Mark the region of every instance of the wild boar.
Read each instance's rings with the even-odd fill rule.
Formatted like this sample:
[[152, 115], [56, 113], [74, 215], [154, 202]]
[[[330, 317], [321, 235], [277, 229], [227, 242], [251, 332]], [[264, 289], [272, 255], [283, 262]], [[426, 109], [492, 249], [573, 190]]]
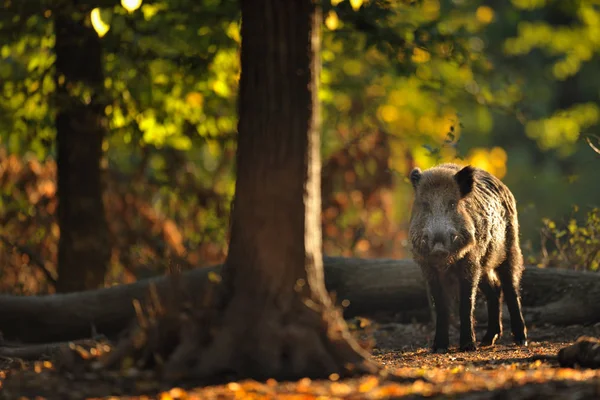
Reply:
[[460, 351], [473, 351], [477, 349], [474, 327], [474, 306], [478, 287], [484, 293], [487, 302], [488, 326], [480, 346], [492, 346], [502, 334], [502, 295], [504, 295], [509, 311], [514, 342], [519, 345], [527, 346], [527, 332], [521, 308], [520, 284], [523, 268], [523, 258], [519, 242], [519, 226], [515, 198], [509, 189], [497, 178], [484, 170], [470, 166], [462, 167], [455, 164], [442, 164], [424, 171], [414, 167], [410, 174], [410, 180], [415, 191], [415, 198], [410, 219], [409, 236], [414, 259], [421, 267], [433, 298], [436, 315], [436, 328], [432, 351], [440, 353], [447, 352], [449, 344], [450, 280], [458, 281], [459, 316], [460, 322]]

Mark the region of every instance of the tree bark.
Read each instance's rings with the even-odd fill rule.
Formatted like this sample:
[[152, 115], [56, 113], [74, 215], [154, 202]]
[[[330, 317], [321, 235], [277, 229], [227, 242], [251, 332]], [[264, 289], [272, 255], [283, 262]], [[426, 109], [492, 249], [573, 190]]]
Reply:
[[194, 377], [204, 377], [232, 371], [237, 377], [295, 379], [306, 376], [324, 378], [333, 373], [345, 374], [350, 368], [375, 367], [349, 333], [341, 315], [334, 307], [325, 288], [321, 252], [320, 198], [320, 135], [318, 97], [320, 13], [313, 0], [242, 0], [241, 61], [236, 188], [229, 251], [223, 270], [223, 289], [219, 327], [193, 369]]
[[101, 43], [93, 28], [84, 24], [85, 12], [80, 17], [74, 16], [70, 7], [64, 7], [55, 11], [56, 53], [56, 98], [57, 113], [56, 120], [57, 171], [58, 223], [60, 230], [56, 292], [67, 292], [93, 289], [103, 285], [110, 254], [107, 223], [103, 204], [100, 165], [102, 154], [102, 143], [106, 133], [107, 125], [104, 111], [105, 105], [102, 97], [104, 82]]
[[[6, 340], [38, 343], [89, 338], [93, 331], [114, 337], [129, 325], [135, 316], [132, 299], [145, 300], [150, 284], [155, 284], [160, 297], [165, 297], [172, 288], [169, 275], [128, 284], [83, 292], [40, 296], [0, 296], [0, 330]], [[328, 290], [336, 293], [336, 304], [348, 299], [349, 304], [344, 310], [345, 317], [361, 316], [372, 317], [382, 313], [395, 315], [397, 322], [409, 322], [414, 319], [428, 320], [428, 305], [425, 287], [419, 267], [411, 260], [369, 259], [324, 257], [325, 284]], [[522, 282], [523, 306], [527, 326], [545, 323], [558, 325], [591, 324], [600, 322], [600, 274], [595, 273], [555, 269], [545, 269], [529, 266], [524, 271]], [[220, 265], [182, 272], [183, 291], [199, 295], [198, 288], [203, 288], [209, 279], [209, 273], [221, 273]], [[484, 315], [478, 315], [478, 321], [484, 321]]]

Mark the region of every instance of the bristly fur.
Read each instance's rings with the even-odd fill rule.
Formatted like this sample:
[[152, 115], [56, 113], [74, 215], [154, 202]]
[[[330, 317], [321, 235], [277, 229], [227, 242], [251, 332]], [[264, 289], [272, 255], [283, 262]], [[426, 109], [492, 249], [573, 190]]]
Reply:
[[[473, 309], [476, 290], [480, 288], [487, 298], [490, 323], [482, 344], [491, 345], [501, 334], [501, 296], [503, 291], [511, 316], [511, 324], [515, 342], [526, 345], [526, 331], [521, 310], [519, 288], [523, 267], [523, 259], [519, 243], [519, 226], [515, 199], [510, 190], [500, 180], [484, 170], [470, 166], [462, 167], [455, 164], [444, 164], [422, 171], [416, 167], [410, 174], [410, 179], [415, 191], [415, 199], [410, 222], [409, 234], [414, 259], [421, 267], [430, 286], [436, 307], [437, 318], [436, 337], [433, 348], [438, 351], [445, 351], [448, 346], [448, 287], [444, 283], [446, 274], [455, 274], [460, 281], [461, 350], [474, 350]], [[435, 241], [443, 242], [444, 252], [442, 257], [431, 252]]]

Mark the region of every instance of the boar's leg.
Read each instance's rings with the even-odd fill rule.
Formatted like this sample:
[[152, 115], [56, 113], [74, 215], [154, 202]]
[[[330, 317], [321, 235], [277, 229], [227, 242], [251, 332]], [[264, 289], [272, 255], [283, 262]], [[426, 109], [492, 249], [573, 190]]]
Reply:
[[460, 319], [460, 351], [476, 351], [474, 323], [474, 317], [475, 299], [480, 278], [480, 267], [468, 261], [464, 260], [459, 269], [459, 295], [460, 307], [459, 311]]
[[502, 334], [502, 291], [500, 282], [495, 276], [488, 273], [484, 273], [481, 279], [480, 288], [486, 298], [488, 317], [488, 326], [487, 331], [480, 344], [482, 346], [490, 346], [494, 345], [496, 341]]
[[428, 283], [434, 300], [434, 304], [436, 315], [436, 323], [435, 336], [432, 348], [432, 351], [436, 353], [445, 353], [448, 351], [449, 341], [449, 321], [450, 303], [446, 287], [441, 281], [440, 277], [436, 272], [433, 276], [428, 276]]
[[518, 345], [523, 346], [527, 346], [527, 336], [524, 318], [522, 312], [519, 286], [522, 268], [521, 263], [515, 263], [510, 257], [498, 267], [497, 272], [501, 282], [504, 295], [510, 315], [511, 326], [514, 342]]

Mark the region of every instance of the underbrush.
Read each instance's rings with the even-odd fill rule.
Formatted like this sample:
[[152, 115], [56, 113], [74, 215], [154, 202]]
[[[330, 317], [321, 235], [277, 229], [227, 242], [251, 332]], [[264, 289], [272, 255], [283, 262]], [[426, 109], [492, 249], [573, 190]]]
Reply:
[[558, 222], [545, 218], [541, 232], [541, 253], [538, 265], [545, 267], [567, 268], [577, 270], [598, 271], [600, 267], [600, 208], [593, 207], [581, 218], [582, 211], [575, 205], [571, 215], [566, 221]]

